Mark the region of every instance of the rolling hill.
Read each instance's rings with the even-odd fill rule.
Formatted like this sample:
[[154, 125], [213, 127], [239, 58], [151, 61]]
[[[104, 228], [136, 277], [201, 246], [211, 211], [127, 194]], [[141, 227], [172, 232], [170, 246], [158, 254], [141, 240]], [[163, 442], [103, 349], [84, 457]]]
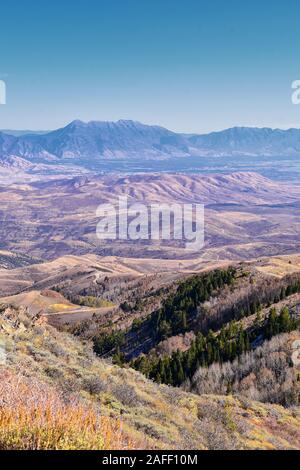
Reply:
[[147, 204], [162, 202], [167, 203], [197, 203], [205, 205], [205, 250], [200, 254], [209, 260], [239, 259], [296, 252], [300, 250], [299, 229], [299, 200], [300, 192], [298, 186], [274, 182], [255, 173], [241, 172], [228, 175], [186, 175], [174, 174], [106, 175], [88, 176], [23, 184], [0, 185], [0, 235], [3, 250], [13, 251], [38, 258], [51, 260], [66, 255], [80, 255], [91, 253], [105, 256], [114, 255], [126, 257], [185, 258], [191, 256], [180, 243], [173, 240], [166, 242], [151, 240], [136, 242], [129, 240], [98, 240], [96, 236], [97, 217], [96, 212], [98, 205], [104, 203], [116, 204], [118, 196], [127, 195], [129, 204], [140, 202]]

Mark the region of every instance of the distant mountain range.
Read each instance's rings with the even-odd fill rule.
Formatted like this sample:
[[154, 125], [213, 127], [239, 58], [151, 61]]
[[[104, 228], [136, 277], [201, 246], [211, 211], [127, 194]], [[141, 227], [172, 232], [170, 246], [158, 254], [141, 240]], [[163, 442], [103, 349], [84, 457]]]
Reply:
[[36, 131], [38, 130], [31, 131], [33, 130], [20, 130], [2, 129], [0, 132], [5, 134], [12, 135], [17, 137], [30, 134], [35, 134], [40, 135], [48, 133], [49, 131], [44, 130]]
[[189, 135], [176, 133], [159, 126], [152, 126], [129, 120], [122, 120], [115, 122], [100, 122], [94, 121], [87, 123], [76, 120], [63, 128], [49, 132], [5, 131], [0, 132], [0, 165], [7, 167], [14, 167], [27, 168], [31, 165], [68, 162], [72, 164], [86, 167], [101, 160], [131, 159], [142, 160], [155, 160], [194, 156], [291, 156], [300, 156], [300, 129], [293, 129], [285, 130], [265, 128], [249, 128], [237, 127], [222, 131], [203, 135]]

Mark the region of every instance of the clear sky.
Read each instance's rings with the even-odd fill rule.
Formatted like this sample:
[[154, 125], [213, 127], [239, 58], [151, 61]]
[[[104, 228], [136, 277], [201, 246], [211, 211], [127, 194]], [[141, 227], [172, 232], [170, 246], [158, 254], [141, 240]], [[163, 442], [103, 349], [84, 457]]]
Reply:
[[0, 4], [0, 78], [7, 83], [7, 104], [0, 106], [0, 128], [31, 129], [51, 129], [62, 126], [74, 119], [91, 120], [135, 119], [145, 123], [162, 125], [176, 131], [203, 132], [239, 125], [282, 127], [300, 127], [300, 107], [291, 104], [291, 82], [300, 78], [300, 1], [291, 0], [148, 0], [8, 0]]

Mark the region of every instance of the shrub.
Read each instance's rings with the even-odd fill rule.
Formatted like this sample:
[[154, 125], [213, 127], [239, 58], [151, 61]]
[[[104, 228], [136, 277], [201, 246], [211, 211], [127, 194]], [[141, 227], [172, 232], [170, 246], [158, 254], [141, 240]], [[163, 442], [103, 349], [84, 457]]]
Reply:
[[136, 405], [139, 403], [139, 398], [133, 386], [123, 383], [124, 384], [120, 384], [114, 388], [114, 394], [118, 401], [119, 400], [123, 405], [127, 406], [131, 406]]
[[45, 384], [39, 382], [35, 379], [29, 379], [12, 373], [3, 368], [0, 372], [0, 450], [101, 450], [126, 449], [131, 448], [132, 444], [123, 433], [121, 423], [117, 420], [99, 415], [96, 409], [86, 405], [73, 398], [66, 402], [56, 390]]
[[85, 378], [83, 382], [83, 386], [84, 390], [88, 391], [91, 395], [96, 395], [102, 392], [106, 389], [105, 385], [101, 379], [97, 376], [91, 376], [86, 378]]

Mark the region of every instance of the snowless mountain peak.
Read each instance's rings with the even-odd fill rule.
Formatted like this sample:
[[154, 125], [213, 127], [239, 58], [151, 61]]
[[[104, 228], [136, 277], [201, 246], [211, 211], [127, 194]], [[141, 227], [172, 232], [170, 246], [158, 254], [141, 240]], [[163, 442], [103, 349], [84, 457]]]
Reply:
[[193, 134], [191, 135], [172, 132], [166, 128], [154, 125], [147, 125], [137, 121], [122, 119], [115, 122], [99, 121], [84, 122], [77, 119], [62, 128], [41, 134], [37, 133], [23, 135], [0, 133], [0, 166], [3, 161], [9, 162], [11, 157], [17, 157], [32, 162], [45, 163], [50, 160], [63, 160], [67, 158], [69, 163], [79, 164], [87, 167], [104, 159], [140, 159], [157, 160], [194, 156], [198, 157], [263, 156], [300, 156], [300, 129], [290, 129], [286, 130], [266, 128], [244, 127], [235, 127], [220, 131], [202, 135]]

